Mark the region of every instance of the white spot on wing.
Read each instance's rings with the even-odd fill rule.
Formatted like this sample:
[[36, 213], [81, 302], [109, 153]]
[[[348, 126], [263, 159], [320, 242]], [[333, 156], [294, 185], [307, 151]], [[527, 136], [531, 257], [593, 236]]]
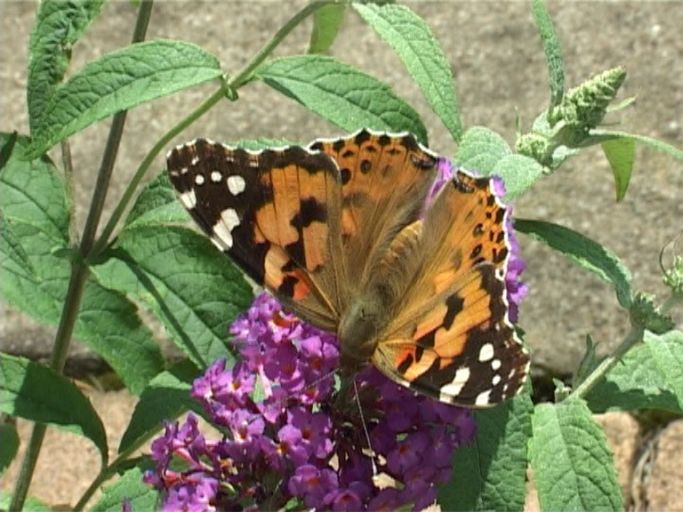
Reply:
[[229, 250], [232, 248], [233, 244], [232, 230], [241, 223], [237, 213], [234, 209], [229, 208], [223, 211], [221, 215], [221, 219], [213, 226], [213, 230], [215, 237], [212, 238], [213, 243], [223, 250]]
[[491, 362], [491, 366], [493, 370], [498, 370], [501, 366], [501, 361], [497, 359], [495, 359]]
[[213, 171], [212, 171], [210, 176], [212, 182], [217, 183], [221, 181], [222, 177], [222, 175], [220, 171], [215, 170]]
[[492, 359], [494, 355], [494, 349], [492, 343], [486, 343], [481, 347], [479, 355], [479, 361], [484, 362], [488, 361]]
[[499, 375], [494, 375], [493, 380], [492, 378], [492, 383], [495, 387], [501, 380], [501, 376]]
[[199, 163], [199, 158], [198, 156], [194, 156], [191, 161], [191, 163], [193, 166]]
[[236, 175], [228, 177], [227, 184], [229, 190], [233, 195], [237, 195], [244, 191], [246, 186], [246, 183], [243, 177]]
[[223, 222], [219, 221], [215, 226], [214, 224], [213, 230], [215, 237], [212, 237], [212, 241], [219, 249], [226, 250], [231, 250], [233, 243], [233, 239], [231, 233], [227, 228]]
[[487, 390], [487, 391], [480, 393], [475, 400], [475, 405], [479, 406], [488, 405], [490, 402], [490, 396], [491, 390]]
[[201, 174], [197, 174], [195, 177], [195, 184], [199, 186], [203, 185], [205, 183], [205, 179], [203, 175]]
[[180, 200], [184, 206], [188, 209], [193, 209], [197, 202], [196, 196], [194, 190], [190, 190], [180, 194]]
[[230, 208], [223, 211], [221, 215], [222, 222], [227, 228], [231, 233], [234, 228], [240, 224], [240, 220], [236, 210]]
[[184, 175], [185, 174], [188, 172], [188, 167], [182, 167], [180, 171], [180, 173]]
[[469, 378], [470, 376], [470, 372], [469, 368], [461, 368], [456, 371], [453, 381], [442, 387], [440, 391], [440, 400], [447, 402], [452, 401], [452, 399], [457, 397]]

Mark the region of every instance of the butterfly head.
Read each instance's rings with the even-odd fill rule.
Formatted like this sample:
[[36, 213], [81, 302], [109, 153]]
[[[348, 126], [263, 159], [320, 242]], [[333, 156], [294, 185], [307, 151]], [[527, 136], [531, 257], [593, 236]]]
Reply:
[[369, 297], [358, 297], [348, 308], [341, 319], [337, 334], [341, 349], [341, 366], [343, 370], [355, 370], [368, 363], [377, 345], [377, 337], [384, 314], [383, 310], [379, 302]]

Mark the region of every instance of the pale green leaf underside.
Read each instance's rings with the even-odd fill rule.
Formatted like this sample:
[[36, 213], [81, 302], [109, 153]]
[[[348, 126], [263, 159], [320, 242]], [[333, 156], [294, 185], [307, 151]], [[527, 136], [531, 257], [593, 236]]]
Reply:
[[439, 117], [449, 131], [456, 142], [460, 140], [462, 133], [462, 124], [450, 64], [428, 25], [416, 14], [406, 6], [390, 4], [385, 5], [354, 3], [354, 7], [367, 23], [375, 29], [382, 39], [390, 45], [402, 61], [434, 111]]
[[92, 124], [117, 112], [130, 109], [140, 104], [219, 77], [221, 73], [219, 62], [213, 55], [190, 43], [160, 40], [134, 44], [103, 56], [87, 65], [58, 88], [45, 107], [45, 111], [32, 133], [34, 138], [30, 156], [41, 154], [58, 142]]
[[307, 55], [276, 59], [260, 67], [256, 73], [256, 77], [283, 94], [295, 100], [310, 110], [346, 131], [352, 132], [362, 128], [395, 132], [406, 131], [413, 133], [423, 144], [427, 145], [427, 131], [416, 111], [392, 92], [389, 86], [370, 76], [332, 58], [316, 55]]
[[656, 409], [669, 411], [683, 415], [680, 369], [683, 365], [683, 332], [674, 331], [658, 336], [646, 331], [645, 336], [645, 343], [640, 344], [629, 350], [626, 354], [588, 394], [586, 399], [592, 411], [597, 413], [612, 410], [621, 410]]
[[446, 484], [440, 489], [438, 501], [443, 510], [521, 510], [524, 504], [525, 492], [525, 478], [527, 463], [527, 445], [531, 432], [531, 413], [533, 406], [529, 394], [524, 393], [492, 409], [474, 411], [477, 428], [477, 437], [473, 443], [459, 447], [455, 455], [452, 481]]
[[619, 258], [606, 248], [581, 234], [566, 227], [543, 221], [523, 219], [515, 219], [515, 230], [527, 234], [547, 244], [580, 266], [592, 272], [602, 279], [615, 287], [618, 300], [623, 307], [628, 308], [631, 303], [631, 276], [629, 271]]
[[542, 510], [564, 511], [577, 510], [606, 511], [623, 511], [623, 503], [612, 456], [601, 427], [594, 421], [588, 408], [583, 401], [576, 399], [563, 402], [559, 404], [541, 404], [536, 406], [533, 416], [533, 436], [530, 442], [529, 451], [534, 480]]

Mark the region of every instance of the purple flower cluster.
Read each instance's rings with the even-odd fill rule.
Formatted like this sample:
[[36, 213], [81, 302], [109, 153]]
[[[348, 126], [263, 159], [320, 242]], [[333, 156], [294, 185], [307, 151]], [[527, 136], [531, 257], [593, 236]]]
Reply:
[[152, 443], [152, 456], [157, 468], [146, 474], [145, 481], [161, 491], [165, 510], [250, 510], [287, 508], [325, 510], [392, 510], [408, 504], [418, 511], [434, 502], [438, 484], [449, 481], [455, 447], [474, 438], [474, 425], [470, 412], [417, 395], [387, 379], [371, 366], [337, 387], [331, 374], [338, 365], [339, 351], [336, 338], [284, 313], [276, 300], [265, 294], [258, 297], [248, 311], [231, 326], [242, 359], [231, 369], [222, 360], [215, 363], [193, 384], [192, 395], [199, 400], [212, 424], [223, 434], [213, 441], [199, 430], [196, 417], [190, 413], [183, 424], [167, 424], [164, 434]]
[[[528, 293], [528, 286], [521, 281], [521, 275], [525, 269], [526, 265], [520, 254], [520, 246], [513, 227], [512, 214], [513, 207], [509, 203], [506, 207], [508, 212], [505, 219], [507, 238], [510, 248], [505, 277], [505, 281], [509, 311], [509, 318], [513, 323], [518, 320], [519, 305]], [[427, 197], [427, 206], [431, 205], [438, 193], [443, 187], [454, 175], [454, 167], [448, 159], [439, 158], [437, 162], [438, 175]], [[499, 176], [492, 176], [492, 190], [497, 197], [502, 199], [506, 193], [505, 183]]]

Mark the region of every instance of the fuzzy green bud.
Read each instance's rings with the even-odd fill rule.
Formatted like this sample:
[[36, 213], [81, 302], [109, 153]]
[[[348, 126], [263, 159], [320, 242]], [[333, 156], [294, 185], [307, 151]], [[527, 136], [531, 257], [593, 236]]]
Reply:
[[654, 295], [646, 294], [641, 292], [636, 295], [630, 309], [630, 315], [631, 323], [636, 326], [640, 326], [656, 334], [662, 334], [674, 328], [673, 320], [667, 315], [663, 314], [654, 304]]
[[550, 146], [549, 142], [545, 136], [533, 133], [527, 133], [518, 137], [515, 146], [515, 151], [520, 154], [527, 156], [534, 159], [542, 165], [548, 165], [547, 161], [549, 157], [548, 153]]
[[604, 117], [608, 106], [614, 98], [626, 77], [626, 73], [623, 68], [617, 67], [599, 74], [571, 90], [565, 95], [559, 108], [557, 114], [567, 125], [584, 132], [596, 127]]

